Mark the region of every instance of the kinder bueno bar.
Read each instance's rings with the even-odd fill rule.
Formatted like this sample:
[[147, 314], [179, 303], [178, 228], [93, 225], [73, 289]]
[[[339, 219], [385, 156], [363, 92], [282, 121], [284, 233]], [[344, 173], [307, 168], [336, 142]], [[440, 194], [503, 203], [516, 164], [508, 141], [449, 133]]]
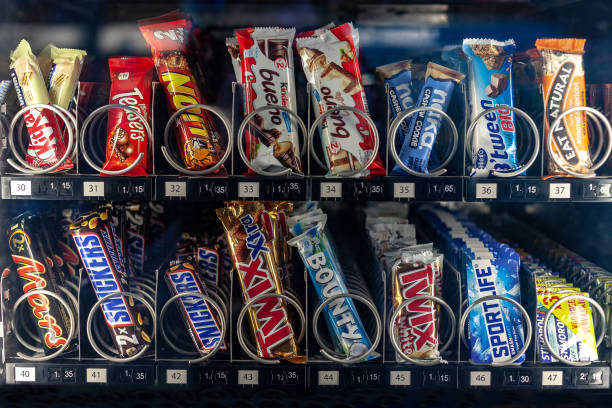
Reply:
[[[30, 141], [26, 155], [26, 161], [35, 167], [45, 168], [55, 165], [64, 154], [66, 148], [58, 122], [55, 117], [49, 110], [41, 109], [29, 109], [23, 117], [30, 136]], [[27, 41], [22, 40], [10, 56], [11, 62], [10, 67], [11, 75], [21, 107], [36, 104], [50, 104], [49, 94], [45, 85], [42, 73]], [[73, 164], [68, 157], [55, 171], [65, 170], [73, 168]]]
[[[208, 354], [221, 340], [221, 331], [210, 306], [204, 299], [196, 296], [182, 296], [179, 301], [183, 319], [188, 329], [190, 335], [199, 353], [204, 356]], [[198, 293], [206, 295], [206, 285], [201, 281], [192, 264], [188, 262], [181, 262], [169, 268], [165, 274], [166, 282], [173, 295], [188, 293]]]
[[[109, 111], [108, 116], [108, 133], [106, 151], [106, 161], [103, 168], [110, 171], [116, 171], [126, 168], [134, 162], [141, 152], [145, 155], [136, 167], [122, 175], [129, 176], [146, 176], [150, 165], [147, 160], [148, 150], [148, 139], [144, 125], [134, 112], [117, 108]], [[134, 109], [147, 120], [149, 120], [151, 101], [151, 86], [153, 66], [152, 58], [140, 57], [120, 57], [109, 59], [109, 65], [111, 84], [109, 103], [125, 105]], [[102, 177], [107, 174], [101, 172]]]
[[[124, 268], [110, 220], [109, 208], [81, 215], [71, 226], [70, 230], [81, 259], [98, 300], [110, 294], [120, 292], [129, 292], [129, 287], [126, 272]], [[151, 342], [150, 336], [142, 329], [143, 321], [142, 317], [135, 309], [134, 301], [131, 297], [119, 296], [104, 301], [100, 306], [109, 331], [119, 355], [123, 358], [133, 356], [139, 352]]]
[[[236, 202], [229, 204], [226, 208], [217, 209], [216, 213], [226, 232], [227, 240], [242, 289], [243, 300], [245, 303], [262, 294], [281, 294], [283, 289], [273, 255], [271, 244], [261, 220], [265, 208], [262, 202]], [[300, 364], [306, 360], [299, 354], [294, 331], [288, 317], [286, 302], [278, 297], [266, 297], [256, 302], [249, 310], [249, 315], [259, 357], [268, 359], [281, 358]]]
[[[56, 258], [49, 256], [49, 251], [45, 248], [43, 243], [35, 233], [42, 228], [39, 220], [31, 214], [25, 213], [10, 220], [6, 231], [9, 249], [23, 293], [44, 289], [57, 294], [64, 298], [60, 289], [64, 284], [64, 278], [54, 267], [54, 262]], [[55, 298], [42, 294], [30, 294], [27, 299], [32, 311], [32, 318], [36, 325], [45, 354], [52, 354], [66, 344], [70, 328], [70, 324], [67, 312]]]
[[[306, 77], [312, 86], [313, 105], [317, 117], [329, 110], [335, 111], [322, 124], [320, 134], [330, 175], [338, 175], [343, 173], [361, 170], [363, 175], [385, 175], [384, 167], [377, 153], [372, 151], [374, 147], [374, 131], [361, 115], [353, 112], [337, 110], [333, 109], [340, 106], [354, 107], [368, 114], [364, 90], [361, 81], [361, 76], [353, 39], [354, 28], [349, 22], [311, 37], [297, 38], [296, 43]], [[368, 169], [362, 168], [373, 153], [377, 156]]]
[[[338, 259], [329, 240], [324, 228], [326, 220], [326, 214], [303, 232], [300, 232], [310, 225], [305, 219], [300, 220], [290, 219], [291, 232], [296, 236], [289, 241], [291, 246], [296, 246], [308, 272], [319, 299], [322, 302], [335, 295], [344, 294], [349, 294], [344, 276]], [[372, 345], [352, 299], [345, 296], [330, 302], [323, 310], [330, 333], [335, 347], [339, 352], [352, 359], [364, 355]], [[370, 360], [377, 357], [378, 353], [372, 353], [365, 360]]]
[[242, 66], [241, 57], [238, 40], [235, 36], [226, 38], [226, 47], [231, 58], [232, 65], [235, 75], [236, 81], [241, 83], [242, 79]]
[[[295, 98], [294, 69], [292, 44], [295, 36], [295, 29], [274, 28], [251, 28], [236, 31], [241, 61], [241, 80], [245, 88], [245, 115], [258, 108], [269, 105], [280, 105], [295, 112], [297, 107]], [[290, 168], [293, 172], [301, 174], [301, 164], [299, 154], [298, 128], [287, 112], [275, 109], [263, 111], [256, 116], [247, 130], [247, 156], [253, 165], [266, 171], [277, 172]]]
[[[535, 44], [541, 55], [544, 108], [545, 135], [547, 135], [551, 124], [562, 112], [574, 107], [586, 105], [585, 86], [585, 76], [583, 62], [585, 39], [537, 39]], [[586, 117], [586, 113], [582, 111], [573, 113], [565, 116], [553, 132], [553, 155], [570, 170], [582, 174], [590, 174], [591, 161], [589, 153], [589, 141]], [[548, 169], [550, 176], [568, 176], [549, 158]]]
[[516, 48], [514, 40], [500, 41], [488, 39], [464, 39], [463, 44], [463, 50], [468, 59], [469, 94], [472, 120], [479, 114], [485, 110], [494, 107], [500, 107], [495, 111], [491, 112], [478, 121], [472, 141], [473, 151], [471, 176], [480, 177], [488, 177], [492, 171], [511, 171], [518, 168], [514, 114], [503, 106], [513, 106], [512, 77], [512, 56]]
[[[171, 114], [186, 106], [206, 103], [202, 98], [192, 71], [188, 63], [186, 52], [187, 39], [192, 26], [191, 18], [178, 10], [152, 19], [138, 21], [140, 31], [151, 49], [160, 80], [165, 90], [169, 108]], [[180, 152], [187, 170], [201, 170], [206, 169], [218, 163], [217, 139], [212, 118], [207, 111], [199, 109], [193, 109], [182, 114], [175, 122], [175, 131]], [[225, 174], [225, 170], [222, 165], [217, 174]]]
[[[399, 154], [400, 158], [409, 168], [422, 173], [428, 173], [428, 162], [438, 133], [444, 119], [440, 114], [430, 111], [421, 111], [411, 117], [409, 129], [406, 136], [403, 140], [402, 148]], [[464, 78], [463, 74], [437, 64], [430, 62], [427, 66], [425, 83], [415, 106], [422, 107], [431, 107], [446, 112], [456, 83], [458, 83]], [[407, 174], [397, 162], [393, 169], [392, 174]]]

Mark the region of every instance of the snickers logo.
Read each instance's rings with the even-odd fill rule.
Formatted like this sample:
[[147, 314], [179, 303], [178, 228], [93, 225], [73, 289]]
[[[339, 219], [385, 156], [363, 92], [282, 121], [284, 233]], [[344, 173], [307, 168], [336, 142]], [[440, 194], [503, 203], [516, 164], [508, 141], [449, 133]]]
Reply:
[[212, 285], [217, 286], [218, 282], [219, 272], [219, 255], [217, 251], [204, 247], [198, 247], [196, 254], [196, 261], [197, 267], [200, 272], [207, 283], [211, 283]]
[[[94, 233], [81, 233], [72, 235], [76, 246], [98, 299], [113, 293], [121, 291], [121, 287], [119, 282], [112, 267], [108, 256], [98, 235]], [[105, 319], [110, 327], [133, 326], [134, 322], [130, 313], [127, 303], [123, 297], [116, 297], [103, 302], [101, 306]]]

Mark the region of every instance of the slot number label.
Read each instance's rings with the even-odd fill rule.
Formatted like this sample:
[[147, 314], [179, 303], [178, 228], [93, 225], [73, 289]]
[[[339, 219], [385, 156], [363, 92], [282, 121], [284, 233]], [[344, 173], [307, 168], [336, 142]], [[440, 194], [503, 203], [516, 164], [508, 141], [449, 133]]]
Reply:
[[470, 386], [476, 387], [481, 386], [490, 386], [491, 384], [491, 372], [489, 371], [471, 371], [470, 374]]
[[32, 382], [36, 381], [35, 375], [36, 371], [35, 372], [35, 367], [15, 367], [15, 381], [18, 382]]
[[103, 197], [104, 195], [104, 182], [100, 182], [84, 181], [83, 184], [83, 196], [88, 197], [94, 196], [99, 197], [97, 196]]
[[258, 370], [238, 370], [238, 385], [257, 385], [259, 384], [258, 377]]
[[567, 199], [571, 198], [571, 183], [552, 183], [548, 186], [550, 187], [549, 194], [549, 199]]
[[563, 384], [563, 372], [561, 371], [543, 371], [542, 374], [542, 386], [562, 386]]
[[342, 198], [342, 184], [335, 182], [321, 182], [320, 185], [320, 198]]
[[165, 182], [165, 196], [170, 197], [186, 197], [186, 182]]
[[497, 199], [497, 183], [476, 183], [476, 199]]
[[258, 198], [260, 194], [259, 193], [259, 182], [238, 182], [238, 196], [244, 198]]
[[394, 183], [394, 198], [415, 198], [415, 183]]
[[166, 383], [169, 384], [187, 384], [187, 370], [177, 369], [167, 369], [166, 372]]
[[411, 384], [411, 372], [409, 371], [390, 371], [390, 385], [393, 386], [410, 386]]
[[338, 386], [339, 384], [339, 371], [318, 371], [318, 385], [321, 386]]
[[10, 180], [10, 187], [11, 195], [16, 196], [32, 196], [31, 189], [31, 180]]
[[87, 368], [86, 371], [86, 382], [89, 383], [107, 383], [107, 369], [105, 368]]

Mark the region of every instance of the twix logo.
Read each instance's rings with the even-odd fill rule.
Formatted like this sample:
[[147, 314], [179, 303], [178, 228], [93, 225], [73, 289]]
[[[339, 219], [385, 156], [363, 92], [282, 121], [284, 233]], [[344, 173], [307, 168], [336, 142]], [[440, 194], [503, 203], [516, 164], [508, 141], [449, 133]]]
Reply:
[[[405, 352], [410, 353], [421, 350], [425, 347], [436, 347], [437, 341], [435, 336], [434, 317], [434, 310], [429, 300], [423, 299], [409, 302], [406, 308], [408, 315], [399, 321], [400, 327], [400, 341]], [[407, 300], [420, 295], [429, 295], [433, 286], [433, 271], [430, 265], [426, 265], [404, 271], [399, 270], [397, 275], [403, 299]]]
[[[170, 98], [170, 102], [173, 108], [177, 110], [190, 105], [199, 104], [198, 95], [196, 91], [192, 76], [178, 72], [168, 71], [161, 73], [161, 80]], [[206, 136], [209, 134], [202, 116], [202, 110], [198, 108], [193, 108], [179, 115], [191, 133], [197, 135]]]
[[[247, 234], [246, 245], [250, 252], [248, 263], [237, 263], [238, 272], [243, 284], [246, 301], [262, 294], [275, 292], [275, 283], [265, 263], [264, 254], [271, 252], [266, 245], [266, 238], [250, 214], [239, 219]], [[253, 307], [258, 327], [256, 334], [257, 340], [262, 352], [263, 357], [273, 357], [273, 348], [293, 337], [293, 331], [289, 323], [285, 310], [282, 306], [280, 299], [275, 297], [267, 297], [255, 303]]]
[[[30, 238], [22, 229], [18, 229], [12, 233], [9, 239], [9, 245], [13, 253], [12, 259], [16, 266], [19, 277], [25, 282], [23, 286], [23, 292], [27, 293], [34, 290], [47, 288], [47, 281], [41, 275], [46, 273], [46, 269], [43, 263], [27, 257], [15, 254], [23, 251], [30, 246]], [[66, 342], [66, 338], [62, 336], [63, 332], [62, 328], [58, 324], [56, 318], [50, 315], [50, 304], [49, 299], [46, 295], [36, 293], [28, 296], [28, 302], [32, 308], [33, 314], [38, 321], [38, 326], [47, 330], [44, 336], [44, 341], [47, 348], [57, 348], [63, 346]]]

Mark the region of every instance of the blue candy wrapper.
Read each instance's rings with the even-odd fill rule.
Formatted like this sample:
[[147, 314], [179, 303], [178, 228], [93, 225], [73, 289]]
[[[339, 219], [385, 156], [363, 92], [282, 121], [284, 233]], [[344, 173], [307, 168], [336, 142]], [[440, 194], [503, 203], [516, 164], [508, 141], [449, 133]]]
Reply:
[[[444, 119], [440, 114], [430, 111], [421, 111], [411, 116], [410, 125], [408, 131], [403, 139], [402, 146], [399, 156], [403, 163], [417, 172], [428, 173], [428, 162], [438, 133]], [[465, 75], [431, 62], [427, 66], [426, 78], [417, 101], [416, 105], [420, 107], [432, 107], [446, 112], [456, 83], [460, 82]], [[409, 174], [396, 163], [391, 174], [402, 175]]]
[[502, 107], [513, 106], [512, 61], [512, 56], [516, 49], [514, 40], [500, 41], [489, 39], [464, 39], [463, 44], [463, 51], [468, 58], [469, 94], [472, 121], [479, 114], [489, 108], [500, 106], [498, 110], [488, 114], [478, 121], [472, 141], [472, 168], [470, 176], [477, 177], [488, 177], [492, 171], [511, 171], [518, 168], [514, 113]]

